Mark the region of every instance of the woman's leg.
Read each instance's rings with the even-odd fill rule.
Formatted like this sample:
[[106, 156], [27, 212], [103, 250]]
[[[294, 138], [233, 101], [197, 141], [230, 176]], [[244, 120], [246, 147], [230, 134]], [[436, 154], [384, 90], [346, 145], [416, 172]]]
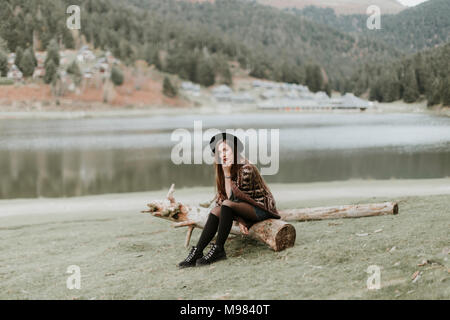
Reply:
[[197, 246], [199, 250], [201, 253], [204, 249], [213, 238], [218, 228], [220, 211], [221, 211], [220, 206], [213, 208], [211, 212], [209, 213], [208, 218], [198, 241]]
[[220, 208], [220, 214], [217, 239], [215, 243], [207, 254], [200, 259], [196, 260], [196, 265], [199, 266], [206, 265], [222, 259], [226, 259], [226, 254], [224, 248], [224, 244], [228, 236], [232, 226], [233, 222], [233, 217], [236, 215], [248, 220], [254, 221], [258, 220], [253, 206], [247, 203], [241, 202], [234, 202], [230, 200], [224, 200]]
[[219, 247], [223, 249], [224, 244], [230, 232], [233, 223], [233, 219], [234, 215], [240, 216], [242, 218], [246, 220], [254, 221], [258, 221], [258, 218], [256, 214], [253, 206], [245, 202], [234, 202], [230, 200], [226, 200], [222, 202], [219, 222], [217, 240], [216, 238], [216, 243]]

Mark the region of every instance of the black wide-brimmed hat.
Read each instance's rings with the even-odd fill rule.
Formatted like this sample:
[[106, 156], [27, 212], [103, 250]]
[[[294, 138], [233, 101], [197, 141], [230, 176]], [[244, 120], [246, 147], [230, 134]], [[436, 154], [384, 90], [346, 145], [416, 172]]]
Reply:
[[220, 142], [226, 139], [226, 143], [231, 146], [233, 150], [237, 150], [237, 154], [239, 154], [243, 151], [244, 147], [242, 142], [235, 136], [229, 133], [222, 132], [212, 137], [209, 144], [213, 154], [215, 154], [216, 145]]

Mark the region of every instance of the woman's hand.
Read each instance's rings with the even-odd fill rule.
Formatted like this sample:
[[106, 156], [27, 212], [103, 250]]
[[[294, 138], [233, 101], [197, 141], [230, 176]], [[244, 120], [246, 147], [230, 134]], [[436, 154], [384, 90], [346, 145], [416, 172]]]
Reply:
[[242, 233], [246, 235], [250, 234], [249, 233], [246, 223], [241, 219], [238, 219], [239, 226], [241, 233]]

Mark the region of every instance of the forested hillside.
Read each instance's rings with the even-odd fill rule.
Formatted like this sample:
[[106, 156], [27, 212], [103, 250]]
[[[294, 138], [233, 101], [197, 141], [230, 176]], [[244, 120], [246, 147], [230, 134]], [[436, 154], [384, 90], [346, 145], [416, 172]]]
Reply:
[[356, 71], [350, 80], [351, 90], [357, 94], [361, 94], [369, 90], [371, 100], [375, 100], [383, 102], [389, 102], [402, 99], [406, 102], [414, 102], [419, 100], [423, 94], [428, 101], [428, 105], [442, 104], [449, 106], [450, 102], [450, 43], [440, 47], [423, 51], [393, 63], [374, 65], [365, 65]]
[[[216, 0], [215, 4], [205, 3], [193, 5], [176, 1], [164, 1], [130, 0], [134, 5], [165, 16], [169, 19], [174, 16], [178, 23], [195, 28], [204, 28], [221, 39], [228, 39], [234, 43], [240, 44], [241, 51], [237, 53], [237, 59], [244, 68], [249, 68], [253, 76], [281, 81], [305, 83], [307, 66], [318, 65], [324, 69], [331, 83], [331, 88], [340, 89], [346, 76], [361, 62], [374, 63], [384, 61], [391, 61], [400, 56], [398, 51], [378, 41], [371, 41], [364, 35], [351, 36], [328, 27], [275, 9], [244, 1], [228, 0]], [[181, 40], [181, 48], [185, 46]], [[184, 50], [175, 50], [179, 52]]]
[[332, 8], [339, 14], [357, 14], [366, 13], [367, 6], [374, 5], [378, 6], [386, 13], [395, 14], [405, 9], [405, 8], [402, 4], [395, 0], [257, 0], [259, 3], [272, 6], [279, 8], [303, 8], [312, 5], [325, 8]]
[[[0, 14], [0, 51], [28, 50], [34, 44], [36, 50], [46, 50], [51, 39], [57, 39], [62, 48], [73, 48], [81, 42], [86, 42], [97, 48], [109, 50], [126, 64], [142, 59], [162, 71], [178, 75], [182, 78], [207, 86], [217, 83], [231, 83], [230, 62], [236, 62], [252, 76], [277, 81], [306, 84], [312, 91], [325, 90], [353, 91], [357, 94], [367, 94], [370, 88], [370, 98], [388, 102], [402, 97], [407, 101], [415, 101], [417, 93], [432, 96], [430, 89], [440, 90], [440, 97], [446, 97], [444, 89], [447, 79], [443, 73], [448, 64], [447, 54], [448, 46], [411, 57], [406, 54], [448, 42], [450, 32], [448, 15], [450, 4], [449, 0], [433, 0], [394, 16], [382, 16], [382, 30], [368, 30], [364, 28], [367, 15], [336, 16], [331, 9], [307, 8], [300, 11], [283, 11], [251, 1], [235, 0], [220, 0], [197, 3], [174, 0], [7, 0], [2, 3]], [[74, 3], [81, 6], [81, 33], [73, 32], [66, 28], [66, 8]], [[414, 93], [409, 95], [407, 88], [412, 78], [416, 79], [418, 90], [411, 89]], [[383, 90], [383, 85], [392, 82], [397, 84]], [[431, 69], [426, 77], [421, 75], [425, 69]], [[431, 102], [447, 100], [429, 98]]]
[[416, 52], [420, 50], [433, 47], [450, 42], [450, 1], [446, 0], [432, 0], [406, 10], [398, 14], [394, 15], [385, 14], [381, 11], [381, 30], [370, 30], [366, 27], [367, 15], [363, 14], [345, 15], [337, 15], [333, 10], [328, 8], [308, 7], [301, 10], [290, 10], [301, 16], [308, 18], [316, 22], [327, 25], [343, 32], [360, 33], [364, 33], [372, 39], [377, 39], [382, 40], [400, 50], [407, 52]]
[[7, 0], [1, 15], [0, 37], [6, 40], [9, 50], [14, 51], [17, 46], [26, 48], [32, 44], [34, 30], [43, 50], [54, 36], [60, 39], [63, 45], [69, 48], [74, 46], [73, 36], [65, 27], [65, 7], [71, 4], [79, 4], [82, 8], [82, 35], [96, 47], [107, 48], [124, 61], [144, 59], [165, 71], [178, 74], [182, 77], [206, 85], [212, 84], [215, 75], [229, 82], [228, 61], [237, 61], [255, 77], [291, 82], [306, 83], [310, 80], [306, 78], [307, 69], [319, 66], [324, 72], [315, 75], [323, 75], [324, 90], [329, 88], [342, 89], [346, 76], [360, 63], [373, 63], [392, 60], [400, 55], [396, 50], [379, 42], [370, 40], [365, 36], [352, 36], [323, 25], [268, 7], [244, 1], [230, 0], [218, 0], [213, 3], [194, 4], [172, 0], [130, 0], [126, 2], [117, 0], [90, 0], [84, 1], [52, 0]]

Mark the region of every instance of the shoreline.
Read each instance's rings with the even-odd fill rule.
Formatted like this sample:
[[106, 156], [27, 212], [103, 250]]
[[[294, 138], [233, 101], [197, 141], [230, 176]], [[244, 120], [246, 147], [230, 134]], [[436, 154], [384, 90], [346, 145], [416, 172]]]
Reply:
[[42, 120], [104, 118], [136, 117], [140, 116], [144, 117], [165, 115], [196, 114], [229, 114], [238, 111], [241, 113], [286, 113], [309, 114], [337, 114], [358, 113], [377, 114], [394, 113], [417, 114], [429, 114], [439, 116], [450, 116], [450, 108], [426, 108], [426, 102], [421, 102], [408, 104], [401, 101], [387, 103], [376, 103], [374, 107], [365, 111], [353, 110], [304, 110], [300, 111], [268, 110], [263, 110], [259, 109], [255, 106], [244, 105], [240, 106], [235, 106], [225, 105], [221, 107], [204, 106], [190, 107], [177, 107], [158, 105], [145, 108], [103, 108], [87, 110], [53, 110], [13, 111], [9, 110], [5, 111], [0, 108], [0, 120], [12, 120], [33, 119]]
[[[355, 199], [387, 198], [398, 197], [446, 195], [450, 195], [450, 177], [437, 179], [410, 179], [388, 180], [356, 180], [285, 184], [271, 184], [271, 188], [280, 210], [290, 208], [294, 203], [315, 206], [324, 206], [326, 202], [337, 205], [348, 204]], [[0, 218], [22, 216], [74, 214], [93, 211], [102, 212], [140, 211], [146, 209], [146, 205], [149, 201], [166, 199], [167, 190], [126, 193], [91, 195], [63, 198], [25, 198], [0, 200]], [[193, 205], [211, 200], [214, 196], [212, 187], [195, 187], [175, 189], [175, 200]]]

